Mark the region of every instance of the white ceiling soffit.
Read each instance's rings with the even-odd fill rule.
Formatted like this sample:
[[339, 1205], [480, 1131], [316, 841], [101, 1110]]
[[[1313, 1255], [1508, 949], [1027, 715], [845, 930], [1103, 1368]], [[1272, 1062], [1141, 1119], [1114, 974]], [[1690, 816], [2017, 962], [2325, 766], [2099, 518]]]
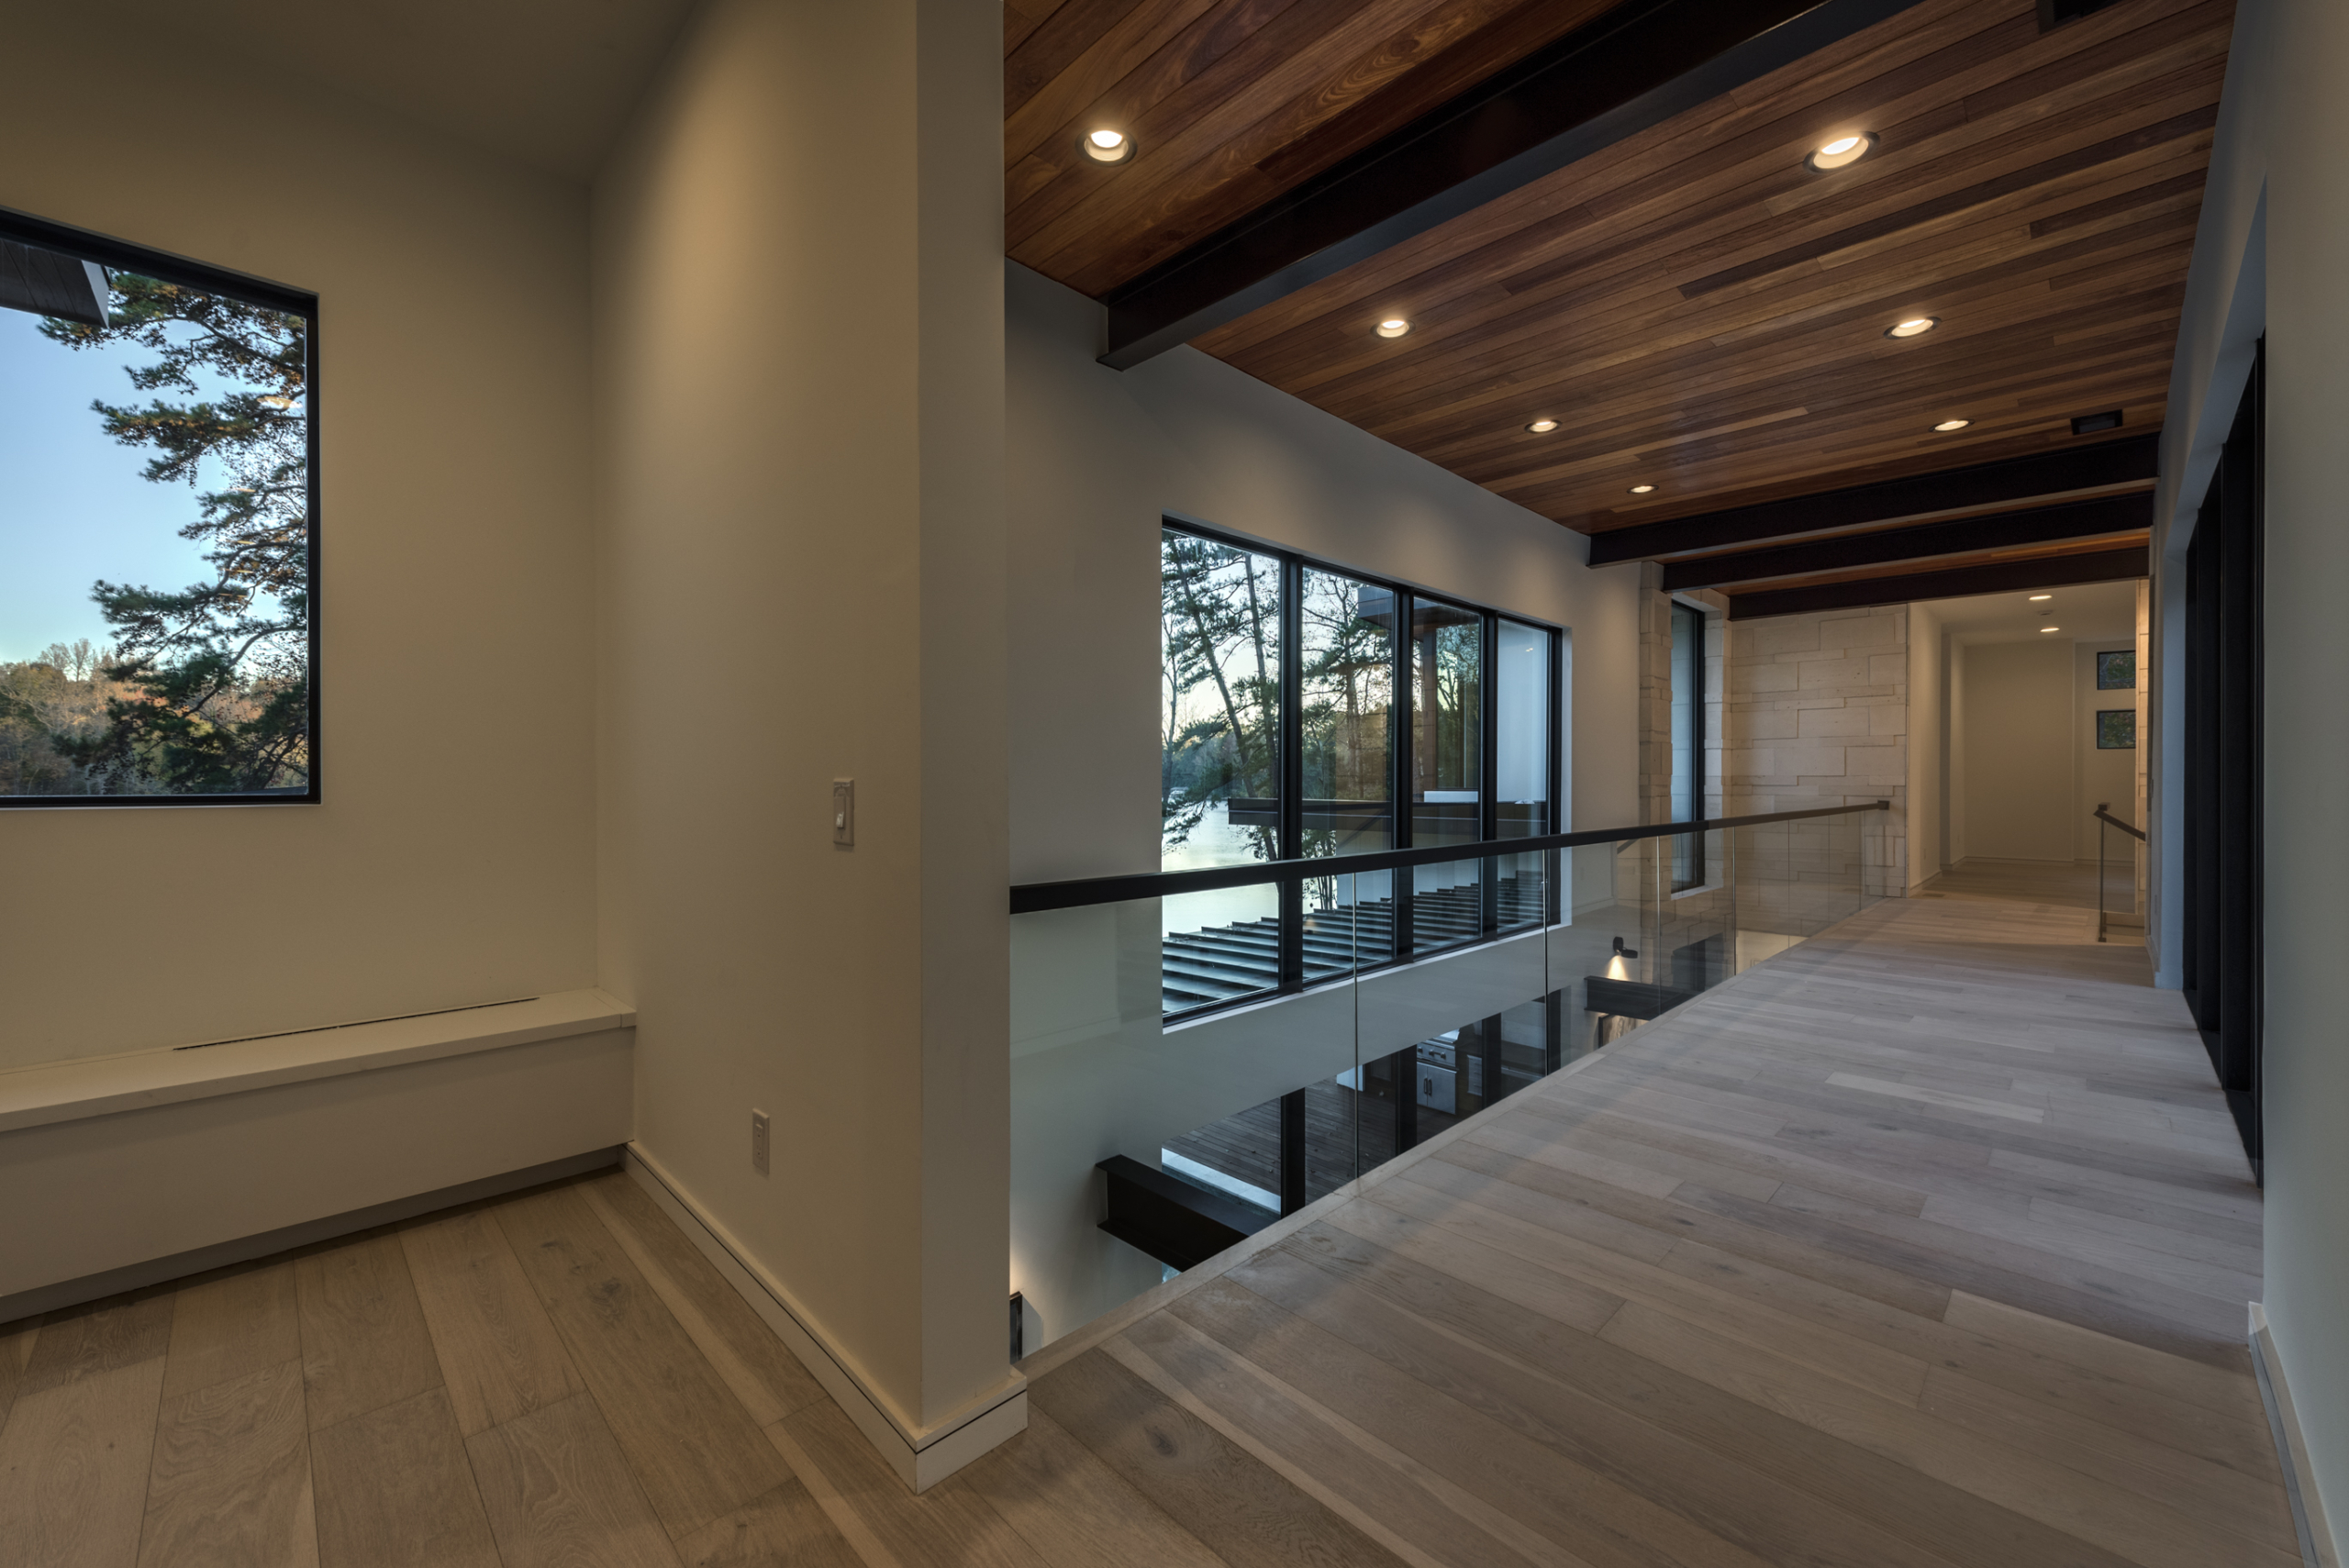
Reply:
[[150, 18], [163, 35], [182, 30], [199, 14], [206, 43], [217, 50], [276, 65], [314, 88], [346, 94], [530, 165], [581, 181], [590, 177], [663, 58], [694, 0], [209, 0], [194, 14], [183, 0], [117, 0], [106, 8], [110, 31]]
[[[2123, 581], [1921, 602], [1940, 621], [1941, 628], [1965, 644], [2045, 639], [2052, 641], [2096, 640], [2119, 648], [2132, 646], [2136, 620], [2137, 582]], [[2028, 603], [2027, 592], [2044, 592], [2054, 595], [2044, 606]], [[2039, 632], [2040, 626], [2059, 625], [2063, 631], [2052, 636]]]

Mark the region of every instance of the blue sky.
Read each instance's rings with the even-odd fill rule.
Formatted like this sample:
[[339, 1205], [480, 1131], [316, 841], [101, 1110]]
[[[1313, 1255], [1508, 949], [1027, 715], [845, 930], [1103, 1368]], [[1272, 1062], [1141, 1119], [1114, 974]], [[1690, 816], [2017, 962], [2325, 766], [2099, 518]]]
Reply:
[[[147, 402], [130, 384], [124, 367], [152, 359], [149, 350], [119, 346], [73, 351], [39, 336], [38, 316], [0, 307], [0, 662], [24, 661], [56, 641], [106, 640], [107, 629], [89, 595], [95, 579], [175, 589], [206, 578], [208, 571], [195, 544], [178, 537], [178, 529], [201, 515], [197, 495], [187, 486], [151, 484], [141, 474], [148, 453], [106, 438], [91, 403], [98, 397], [117, 405]], [[217, 486], [217, 474], [206, 474], [206, 488]]]

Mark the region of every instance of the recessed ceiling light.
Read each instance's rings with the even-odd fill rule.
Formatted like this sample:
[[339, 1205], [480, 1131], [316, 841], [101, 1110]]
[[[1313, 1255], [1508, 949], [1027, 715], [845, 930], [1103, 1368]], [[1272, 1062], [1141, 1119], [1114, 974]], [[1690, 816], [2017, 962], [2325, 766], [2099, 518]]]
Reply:
[[2046, 602], [2052, 599], [2052, 594], [2043, 593], [2029, 595], [2029, 602], [2035, 603]]
[[2060, 631], [2060, 627], [2054, 626], [2046, 626], [2040, 628], [2041, 633], [2052, 633]]
[[1949, 433], [1967, 428], [1973, 422], [1966, 418], [1952, 418], [1936, 423], [1932, 428], [1938, 433]]
[[1558, 428], [1558, 421], [1553, 418], [1542, 417], [1531, 422], [1525, 428], [1529, 432], [1539, 434], [1547, 433]]
[[1938, 317], [1919, 317], [1903, 320], [1887, 328], [1884, 335], [1892, 339], [1906, 339], [1917, 337], [1932, 329], [1938, 325]]
[[1634, 495], [1645, 495], [1653, 492], [1656, 487], [1652, 484], [1641, 484], [1629, 487], [1629, 493]]
[[1875, 149], [1876, 139], [1873, 133], [1850, 133], [1833, 139], [1814, 149], [1805, 160], [1806, 165], [1815, 172], [1827, 172], [1849, 166], [1866, 157]]
[[1123, 163], [1133, 156], [1134, 145], [1130, 138], [1118, 130], [1099, 128], [1080, 138], [1079, 146], [1084, 154], [1095, 161], [1108, 164]]
[[1409, 321], [1395, 317], [1379, 322], [1375, 328], [1377, 335], [1386, 339], [1395, 339], [1405, 335], [1410, 328]]

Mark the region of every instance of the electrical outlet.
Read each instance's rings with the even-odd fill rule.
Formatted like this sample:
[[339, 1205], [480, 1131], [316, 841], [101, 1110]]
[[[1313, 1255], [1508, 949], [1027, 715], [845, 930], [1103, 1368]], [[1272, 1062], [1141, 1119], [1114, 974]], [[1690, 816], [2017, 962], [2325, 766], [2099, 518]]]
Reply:
[[854, 798], [852, 779], [834, 779], [832, 786], [832, 821], [833, 841], [837, 846], [852, 847], [854, 843]]
[[751, 1162], [755, 1171], [762, 1174], [768, 1173], [770, 1166], [770, 1121], [767, 1113], [754, 1109], [751, 1114]]

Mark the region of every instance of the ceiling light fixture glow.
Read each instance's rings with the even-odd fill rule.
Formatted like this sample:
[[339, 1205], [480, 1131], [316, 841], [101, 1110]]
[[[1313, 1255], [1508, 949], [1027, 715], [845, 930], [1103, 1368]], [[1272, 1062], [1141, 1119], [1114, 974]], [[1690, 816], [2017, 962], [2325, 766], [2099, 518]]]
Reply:
[[2029, 602], [2035, 603], [2046, 602], [2052, 599], [2052, 594], [2042, 593], [2034, 595], [2029, 596]]
[[1937, 423], [1932, 428], [1938, 433], [1949, 433], [1967, 428], [1972, 422], [1969, 418], [1950, 418]]
[[1938, 325], [1938, 317], [1918, 317], [1903, 320], [1887, 328], [1884, 334], [1887, 338], [1903, 339], [1916, 337], [1929, 331]]
[[2041, 633], [2052, 633], [2060, 631], [2060, 627], [2054, 626], [2046, 626], [2040, 628]]
[[1107, 164], [1119, 164], [1130, 160], [1134, 152], [1134, 145], [1130, 138], [1119, 130], [1099, 128], [1080, 138], [1079, 146], [1085, 156], [1095, 161]]
[[1399, 317], [1393, 317], [1379, 322], [1375, 328], [1377, 335], [1386, 339], [1396, 339], [1407, 334], [1410, 328], [1409, 321]]
[[1558, 428], [1558, 421], [1553, 418], [1542, 417], [1531, 422], [1525, 428], [1530, 433], [1543, 434]]
[[1850, 166], [1866, 157], [1876, 149], [1876, 138], [1873, 133], [1848, 133], [1827, 141], [1814, 149], [1805, 159], [1806, 166], [1816, 172], [1825, 172]]
[[1629, 493], [1634, 495], [1646, 495], [1653, 492], [1656, 487], [1652, 484], [1641, 484], [1629, 487]]

